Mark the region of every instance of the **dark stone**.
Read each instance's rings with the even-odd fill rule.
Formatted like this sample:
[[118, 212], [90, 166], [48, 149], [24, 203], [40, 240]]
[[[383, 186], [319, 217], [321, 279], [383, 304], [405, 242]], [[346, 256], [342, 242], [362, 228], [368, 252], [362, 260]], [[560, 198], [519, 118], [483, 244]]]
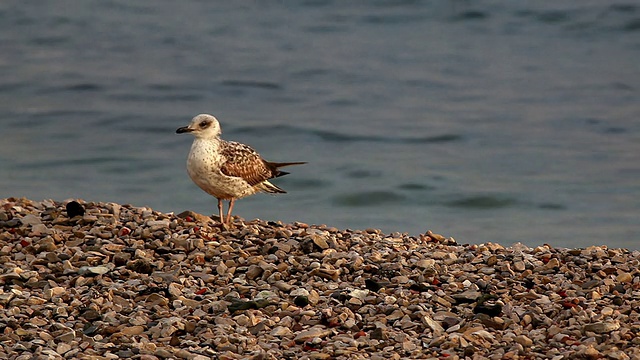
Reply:
[[491, 317], [500, 315], [502, 311], [502, 305], [493, 302], [499, 297], [492, 294], [485, 294], [480, 297], [476, 305], [472, 311], [476, 314], [485, 314], [491, 316]]
[[441, 324], [445, 330], [459, 323], [460, 321], [460, 319], [454, 317], [448, 316], [442, 320]]
[[170, 345], [175, 347], [180, 345], [180, 338], [178, 336], [174, 335], [173, 335], [170, 340], [169, 345]]
[[253, 335], [256, 336], [258, 335], [266, 329], [266, 324], [265, 326], [264, 322], [260, 322], [254, 326], [249, 328], [249, 332]]
[[500, 315], [502, 311], [502, 306], [498, 304], [492, 305], [484, 304], [480, 304], [475, 306], [473, 312], [476, 314], [480, 314], [480, 313], [489, 315], [491, 317]]
[[76, 216], [83, 216], [85, 213], [85, 209], [81, 204], [76, 201], [72, 201], [66, 204], [66, 208], [67, 214], [69, 218], [72, 218]]
[[365, 279], [365, 288], [371, 291], [376, 292], [380, 290], [381, 286], [377, 281], [370, 279]]
[[308, 297], [304, 296], [296, 296], [296, 297], [294, 300], [294, 304], [299, 307], [304, 307], [308, 305], [309, 303]]
[[312, 239], [306, 238], [308, 239], [304, 239], [300, 244], [300, 248], [304, 254], [309, 254], [313, 252], [314, 252], [314, 245], [315, 245]]
[[228, 307], [229, 312], [233, 314], [234, 312], [243, 310], [252, 309], [260, 309], [268, 306], [271, 304], [268, 299], [263, 299], [251, 300], [247, 301], [239, 299], [230, 299], [231, 303]]
[[126, 265], [128, 269], [139, 273], [146, 274], [150, 275], [153, 271], [154, 270], [154, 266], [149, 262], [143, 259], [139, 259], [134, 261]]
[[371, 330], [370, 337], [372, 339], [383, 340], [387, 339], [388, 336], [387, 335], [382, 328], [377, 328], [372, 331]]
[[91, 323], [86, 323], [83, 329], [83, 334], [87, 336], [92, 336], [96, 334], [99, 328], [99, 326]]
[[116, 253], [113, 257], [113, 261], [116, 266], [123, 266], [127, 264], [131, 257], [130, 253], [119, 252], [121, 253]]
[[619, 296], [615, 296], [612, 301], [613, 304], [619, 306], [620, 306], [624, 304], [624, 300], [620, 297]]
[[232, 299], [231, 304], [227, 307], [230, 313], [232, 314], [236, 312], [237, 311], [245, 310], [255, 308], [255, 303], [252, 301], [247, 301], [236, 299]]
[[624, 294], [626, 292], [624, 284], [617, 284], [613, 287], [612, 291], [615, 291], [621, 294]]
[[155, 293], [163, 294], [165, 296], [169, 297], [170, 295], [168, 291], [168, 287], [164, 286], [163, 287], [157, 286], [150, 286], [139, 291], [139, 295], [143, 296], [144, 295], [149, 295]]
[[[161, 246], [159, 247], [158, 247], [154, 250], [156, 254], [163, 255], [170, 254], [176, 252], [185, 252], [183, 251], [176, 251], [166, 246]], [[135, 253], [135, 249], [133, 249], [134, 251]]]
[[526, 278], [525, 280], [524, 278], [523, 284], [527, 289], [531, 289], [535, 286], [535, 282], [530, 278]]
[[426, 292], [430, 290], [435, 290], [435, 288], [433, 286], [422, 283], [414, 283], [408, 288], [411, 290], [419, 292]]
[[120, 358], [129, 358], [133, 357], [134, 353], [132, 350], [133, 349], [124, 349], [126, 350], [121, 350], [115, 353]]
[[596, 279], [592, 279], [582, 284], [582, 286], [581, 286], [583, 290], [588, 290], [593, 288], [601, 284], [601, 281]]
[[349, 298], [345, 292], [341, 291], [336, 291], [331, 294], [331, 297], [343, 303]]
[[474, 356], [475, 350], [474, 346], [470, 345], [469, 345], [464, 349], [464, 353], [463, 353], [465, 358], [468, 357], [470, 358]]
[[101, 319], [101, 314], [97, 311], [94, 309], [89, 308], [82, 312], [80, 316], [81, 317], [90, 322], [95, 321]]

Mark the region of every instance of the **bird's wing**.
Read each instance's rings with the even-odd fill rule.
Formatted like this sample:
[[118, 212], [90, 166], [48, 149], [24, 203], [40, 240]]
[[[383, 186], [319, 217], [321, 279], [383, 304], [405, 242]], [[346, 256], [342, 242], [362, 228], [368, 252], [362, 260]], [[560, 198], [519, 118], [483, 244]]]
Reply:
[[221, 166], [220, 172], [228, 176], [239, 177], [243, 179], [252, 186], [254, 186], [264, 181], [274, 177], [273, 169], [265, 162], [257, 152], [247, 145], [236, 142], [226, 141], [222, 145], [221, 153], [226, 160]]

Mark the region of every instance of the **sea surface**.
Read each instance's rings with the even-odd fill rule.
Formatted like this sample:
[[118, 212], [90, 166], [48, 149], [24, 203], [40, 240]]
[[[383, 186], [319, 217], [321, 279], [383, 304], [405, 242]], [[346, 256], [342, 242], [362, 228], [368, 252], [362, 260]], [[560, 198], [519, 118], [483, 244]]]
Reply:
[[250, 144], [270, 161], [309, 161], [274, 182], [289, 192], [279, 196], [261, 194], [238, 201], [234, 213], [247, 219], [295, 221], [354, 229], [378, 228], [386, 232], [406, 232], [416, 235], [430, 229], [464, 243], [497, 242], [506, 245], [521, 242], [531, 246], [584, 247], [595, 245], [640, 249], [640, 2], [627, 0], [535, 1], [236, 1], [100, 0], [39, 2], [10, 0], [0, 2], [0, 198], [109, 201], [179, 213], [187, 209], [206, 214], [217, 214], [216, 200], [198, 189], [187, 176], [185, 162], [193, 137], [174, 133], [199, 113], [213, 113], [221, 122], [224, 138]]

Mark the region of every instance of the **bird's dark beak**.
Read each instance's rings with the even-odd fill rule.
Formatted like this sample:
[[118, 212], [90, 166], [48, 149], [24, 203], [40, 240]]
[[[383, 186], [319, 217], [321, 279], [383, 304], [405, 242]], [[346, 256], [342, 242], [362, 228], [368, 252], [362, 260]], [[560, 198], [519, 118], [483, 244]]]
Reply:
[[178, 134], [191, 132], [194, 130], [188, 127], [189, 126], [185, 126], [177, 129], [176, 132]]

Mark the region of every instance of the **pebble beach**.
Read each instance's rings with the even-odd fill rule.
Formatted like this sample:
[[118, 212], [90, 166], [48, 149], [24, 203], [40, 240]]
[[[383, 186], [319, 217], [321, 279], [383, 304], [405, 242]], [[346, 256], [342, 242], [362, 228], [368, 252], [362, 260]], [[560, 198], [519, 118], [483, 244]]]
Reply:
[[161, 213], [150, 208], [112, 203], [7, 198], [0, 200], [0, 358], [11, 359], [332, 359], [640, 359], [640, 252], [596, 246], [578, 249], [558, 248], [550, 244], [531, 247], [520, 244], [460, 244], [453, 238], [428, 231], [416, 237], [403, 233], [386, 234], [376, 229], [339, 229], [329, 226], [234, 218], [230, 228], [221, 228], [216, 218], [187, 211], [179, 214]]

